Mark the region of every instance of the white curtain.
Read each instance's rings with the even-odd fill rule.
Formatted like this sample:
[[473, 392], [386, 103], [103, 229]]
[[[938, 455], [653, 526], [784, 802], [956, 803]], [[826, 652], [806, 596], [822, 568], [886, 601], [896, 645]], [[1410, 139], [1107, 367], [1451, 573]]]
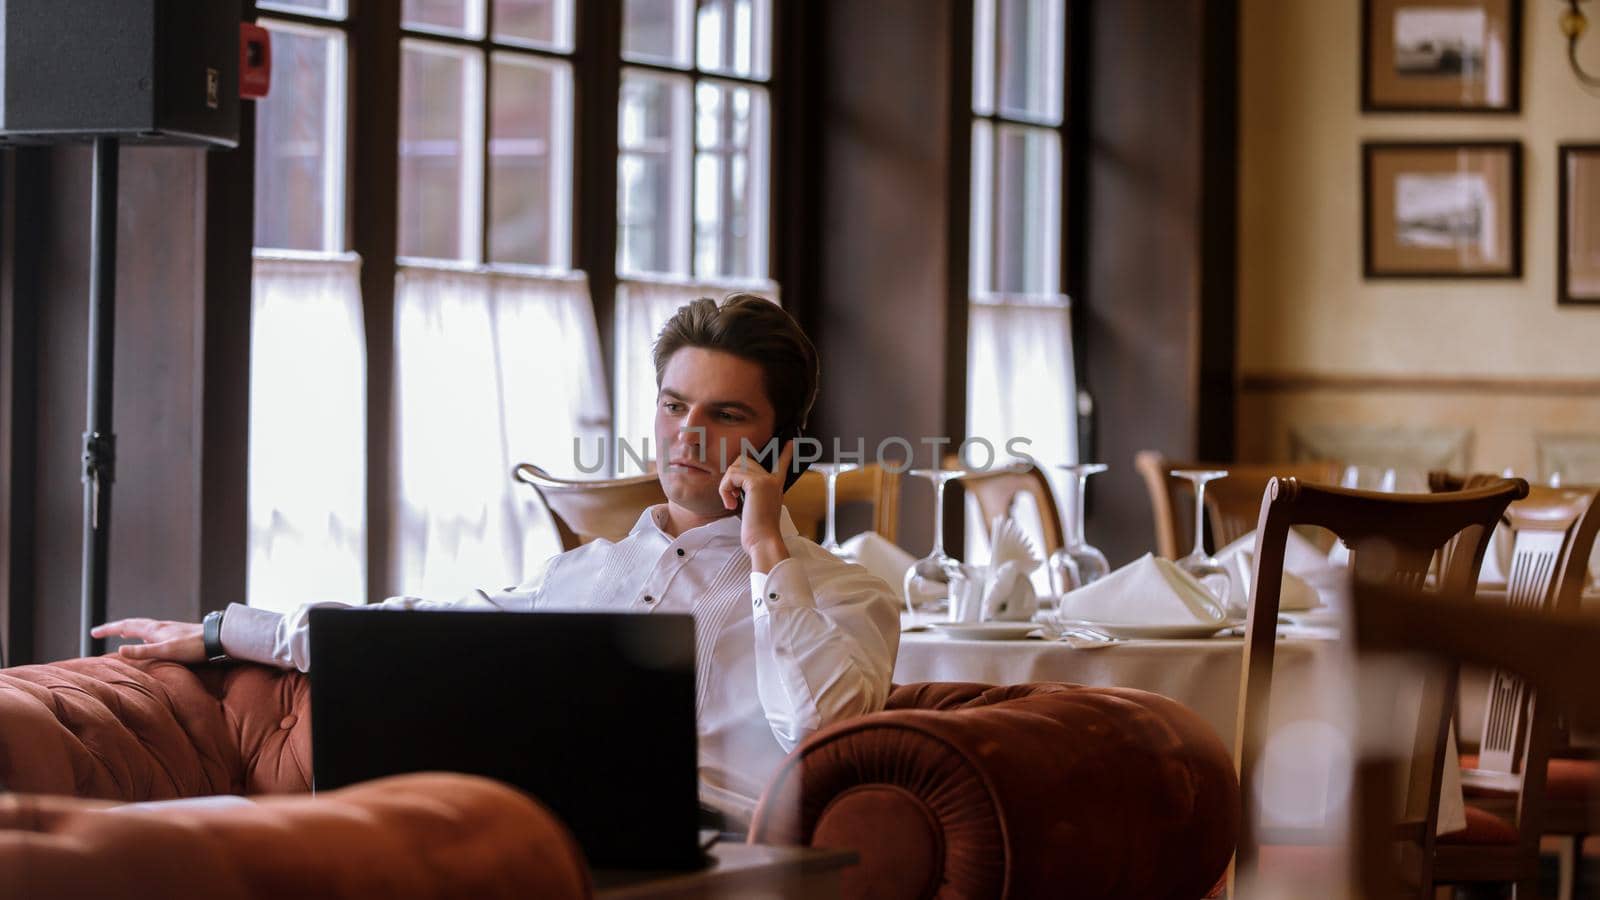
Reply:
[[362, 603], [366, 592], [365, 443], [365, 348], [359, 280], [360, 262], [353, 254], [327, 255], [257, 253], [253, 269], [248, 481], [248, 540], [247, 603], [284, 611], [306, 601], [324, 599]]
[[[994, 446], [997, 464], [1007, 461], [1006, 443], [1014, 438], [1027, 439], [1018, 448], [1034, 458], [1056, 486], [1056, 499], [1064, 514], [1075, 488], [1059, 480], [1056, 464], [1078, 462], [1075, 372], [1072, 351], [1069, 301], [1062, 295], [983, 294], [970, 298], [967, 397], [969, 438], [983, 438]], [[968, 500], [966, 552], [971, 563], [987, 560], [989, 523], [982, 523], [976, 512], [976, 501]], [[1043, 535], [1037, 508], [1028, 500], [1019, 504], [1015, 517], [1043, 555]], [[969, 450], [969, 462], [980, 466], [988, 458], [982, 447]], [[1049, 590], [1043, 566], [1033, 576], [1038, 589]]]
[[[708, 297], [720, 301], [726, 294], [742, 291], [752, 293], [781, 304], [776, 283], [768, 281], [710, 281], [629, 279], [619, 282], [616, 300], [615, 345], [616, 393], [615, 414], [617, 442], [625, 442], [641, 459], [647, 459], [644, 440], [649, 439], [649, 455], [658, 452], [653, 436], [655, 399], [657, 390], [652, 350], [661, 328], [681, 306], [699, 297]], [[616, 476], [640, 474], [638, 461], [625, 453], [617, 452], [614, 459]]]
[[560, 550], [557, 536], [529, 488], [514, 483], [510, 472], [518, 462], [532, 461], [556, 474], [578, 475], [575, 439], [580, 441], [589, 466], [609, 430], [608, 407], [596, 326], [585, 277], [580, 273], [550, 273], [502, 267], [491, 269], [411, 264], [401, 267], [396, 290], [396, 394], [397, 482], [395, 570], [398, 585], [407, 594], [447, 599], [478, 586], [491, 589], [517, 584], [528, 567]]

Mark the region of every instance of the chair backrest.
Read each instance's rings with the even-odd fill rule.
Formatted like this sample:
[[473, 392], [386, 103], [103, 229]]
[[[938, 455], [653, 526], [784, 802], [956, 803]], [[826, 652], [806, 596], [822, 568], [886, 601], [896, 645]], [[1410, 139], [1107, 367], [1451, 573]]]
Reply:
[[[1047, 477], [1035, 464], [1024, 467], [998, 468], [973, 473], [956, 479], [963, 489], [976, 499], [984, 523], [991, 523], [999, 516], [1013, 517], [1018, 498], [1023, 495], [1031, 497], [1040, 517], [1045, 557], [1064, 546], [1064, 536], [1062, 520]], [[945, 468], [957, 468], [963, 464], [953, 455], [945, 459]]]
[[655, 473], [610, 480], [570, 480], [555, 477], [532, 463], [522, 463], [513, 468], [513, 479], [532, 486], [550, 512], [559, 532], [563, 550], [570, 550], [598, 538], [619, 541], [628, 534], [645, 508], [667, 501]]
[[1340, 463], [1329, 461], [1290, 463], [1216, 463], [1173, 460], [1154, 450], [1143, 450], [1135, 455], [1135, 466], [1145, 483], [1151, 504], [1158, 555], [1171, 559], [1182, 557], [1192, 548], [1193, 486], [1187, 480], [1170, 476], [1170, 471], [1177, 469], [1226, 470], [1229, 476], [1206, 484], [1206, 504], [1215, 550], [1227, 545], [1256, 527], [1263, 493], [1269, 480], [1275, 477], [1296, 479], [1304, 483], [1337, 485], [1344, 469]]
[[[851, 504], [867, 504], [871, 510], [871, 529], [892, 543], [896, 540], [901, 473], [888, 469], [877, 463], [870, 463], [858, 469], [838, 475], [835, 486], [836, 510]], [[809, 468], [784, 495], [784, 503], [799, 533], [815, 541], [821, 541], [826, 517], [826, 480], [824, 474]]]
[[[1511, 607], [1543, 612], [1558, 609], [1577, 611], [1599, 522], [1596, 499], [1600, 491], [1532, 486], [1527, 498], [1510, 505], [1506, 517], [1514, 538], [1504, 602]], [[1529, 697], [1521, 680], [1509, 672], [1497, 670], [1491, 674], [1479, 753], [1479, 769], [1516, 775], [1522, 770]]]
[[[1423, 652], [1446, 660], [1451, 671], [1462, 662], [1508, 670], [1533, 682], [1540, 696], [1553, 698], [1538, 718], [1548, 719], [1551, 705], [1573, 710], [1584, 724], [1600, 722], [1600, 655], [1593, 651], [1600, 643], [1600, 618], [1561, 608], [1551, 611], [1537, 611], [1500, 604], [1463, 602], [1460, 596], [1427, 596], [1359, 582], [1353, 589], [1353, 638], [1363, 659], [1375, 651]], [[1401, 878], [1396, 875], [1394, 847], [1395, 772], [1389, 760], [1374, 757], [1373, 750], [1382, 743], [1369, 734], [1359, 734], [1353, 743], [1357, 750], [1352, 809], [1352, 883], [1363, 898], [1396, 897]], [[1543, 781], [1544, 766], [1531, 764], [1540, 747], [1532, 739], [1527, 770], [1533, 781]], [[1536, 740], [1546, 729], [1532, 728], [1529, 734]], [[1528, 784], [1522, 796], [1540, 793]], [[1368, 667], [1364, 663], [1359, 674], [1368, 680]], [[1377, 716], [1364, 716], [1363, 722], [1379, 721]], [[1525, 810], [1519, 809], [1519, 827]]]
[[[1256, 774], [1265, 741], [1284, 562], [1289, 529], [1296, 526], [1316, 526], [1330, 531], [1348, 547], [1353, 582], [1389, 585], [1400, 590], [1423, 591], [1436, 555], [1445, 552], [1454, 540], [1454, 551], [1432, 590], [1450, 596], [1472, 596], [1489, 536], [1508, 504], [1527, 495], [1529, 485], [1520, 479], [1497, 480], [1486, 486], [1444, 494], [1400, 494], [1360, 491], [1272, 477], [1261, 502], [1254, 554], [1255, 568], [1240, 681], [1234, 752], [1246, 805], [1235, 868], [1240, 877], [1254, 873], [1258, 852], [1252, 812], [1258, 806]], [[1419, 723], [1419, 747], [1431, 745], [1439, 765], [1432, 770], [1427, 805], [1437, 807], [1448, 718], [1439, 723]], [[1443, 703], [1454, 708], [1454, 678], [1450, 678]], [[1423, 807], [1419, 812], [1431, 822], [1435, 809]], [[1427, 834], [1425, 852], [1432, 853], [1432, 835]]]

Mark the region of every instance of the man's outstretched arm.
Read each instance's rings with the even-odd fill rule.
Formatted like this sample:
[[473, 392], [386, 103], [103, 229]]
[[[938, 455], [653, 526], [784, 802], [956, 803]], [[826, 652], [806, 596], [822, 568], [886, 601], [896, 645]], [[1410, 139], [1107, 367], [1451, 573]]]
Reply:
[[[287, 614], [231, 603], [222, 619], [221, 646], [230, 658], [303, 671], [309, 670], [309, 612], [313, 608], [351, 606], [334, 600], [306, 603]], [[94, 637], [136, 639], [144, 643], [119, 646], [118, 654], [129, 659], [164, 659], [189, 664], [206, 661], [201, 624], [138, 618], [129, 618], [98, 625], [90, 632]], [[358, 609], [436, 609], [522, 611], [532, 609], [553, 559], [544, 564], [522, 584], [496, 593], [475, 590], [453, 601], [432, 601], [410, 596], [393, 597]]]

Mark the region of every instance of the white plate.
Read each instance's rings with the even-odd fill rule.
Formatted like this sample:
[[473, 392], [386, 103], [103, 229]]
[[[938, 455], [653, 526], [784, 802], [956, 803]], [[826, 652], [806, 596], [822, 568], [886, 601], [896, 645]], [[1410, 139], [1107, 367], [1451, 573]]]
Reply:
[[1171, 624], [1143, 623], [1113, 623], [1084, 620], [1062, 620], [1064, 628], [1080, 627], [1121, 639], [1194, 639], [1209, 638], [1224, 629], [1244, 624], [1244, 620], [1230, 619], [1215, 623], [1193, 623]]
[[1042, 626], [1029, 622], [993, 622], [969, 623], [935, 622], [928, 623], [930, 627], [954, 639], [979, 640], [1012, 640], [1026, 638], [1029, 634], [1039, 631]]

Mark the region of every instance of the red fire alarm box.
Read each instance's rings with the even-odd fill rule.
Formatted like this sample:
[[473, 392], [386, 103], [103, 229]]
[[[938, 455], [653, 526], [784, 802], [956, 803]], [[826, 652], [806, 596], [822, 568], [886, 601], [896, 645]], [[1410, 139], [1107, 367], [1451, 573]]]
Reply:
[[255, 24], [246, 22], [240, 24], [240, 52], [239, 81], [240, 97], [247, 99], [263, 99], [269, 94], [271, 79], [271, 47], [270, 32]]

